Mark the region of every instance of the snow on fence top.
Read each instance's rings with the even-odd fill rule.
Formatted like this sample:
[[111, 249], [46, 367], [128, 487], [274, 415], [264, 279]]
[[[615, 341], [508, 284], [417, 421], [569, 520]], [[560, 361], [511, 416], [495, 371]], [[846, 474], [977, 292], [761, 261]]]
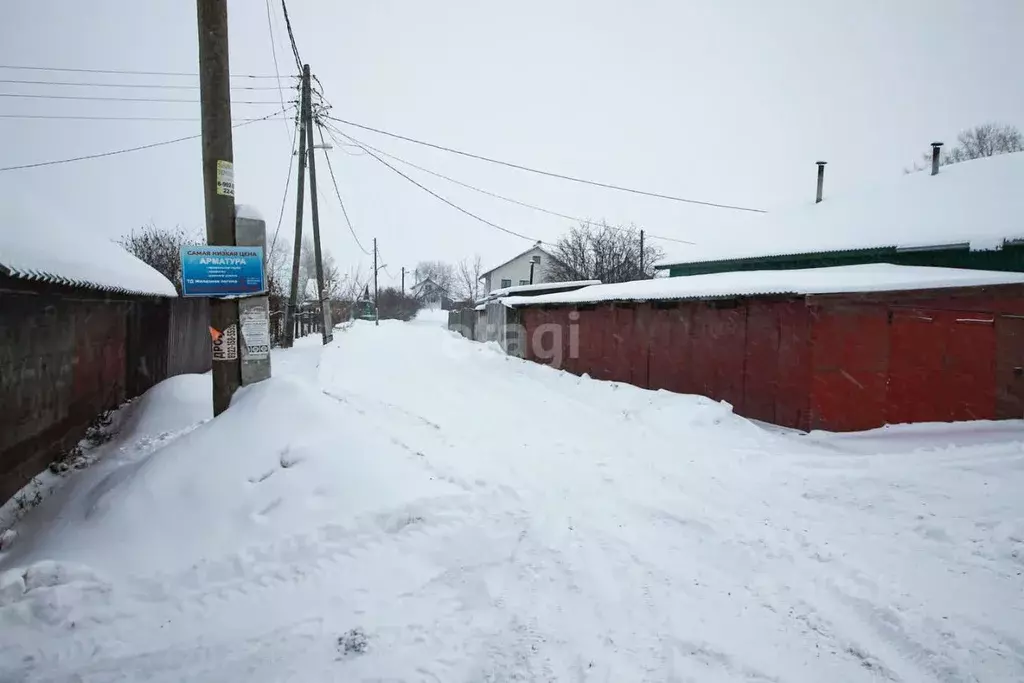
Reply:
[[[675, 248], [658, 266], [795, 254], [877, 248], [913, 248], [968, 243], [973, 250], [998, 249], [1006, 242], [1024, 237], [1024, 152], [973, 160], [942, 167], [935, 177], [924, 171], [907, 174], [883, 185], [856, 192], [831, 195], [826, 170], [823, 201], [761, 215], [744, 214], [701, 228], [701, 246]], [[812, 174], [808, 174], [808, 196], [813, 197]]]
[[539, 291], [552, 292], [563, 290], [569, 290], [601, 284], [601, 280], [583, 280], [579, 281], [555, 282], [536, 283], [529, 285], [521, 285], [508, 287], [494, 290], [486, 297], [484, 301], [496, 298]]
[[608, 301], [638, 301], [688, 299], [707, 299], [737, 296], [800, 295], [917, 290], [1009, 284], [1024, 284], [1024, 273], [1003, 272], [882, 264], [866, 264], [797, 270], [741, 271], [637, 281], [593, 286], [573, 291], [530, 297], [510, 297], [502, 300], [509, 307], [550, 304], [594, 303]]
[[85, 234], [42, 219], [37, 212], [25, 212], [24, 221], [13, 208], [4, 205], [0, 220], [0, 272], [15, 278], [130, 294], [175, 297], [177, 293], [173, 284], [157, 271], [106, 237]]

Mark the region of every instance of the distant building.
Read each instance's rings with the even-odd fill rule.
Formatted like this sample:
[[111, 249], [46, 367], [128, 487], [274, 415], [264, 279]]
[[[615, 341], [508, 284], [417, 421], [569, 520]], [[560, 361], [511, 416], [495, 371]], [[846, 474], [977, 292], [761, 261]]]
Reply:
[[452, 310], [453, 300], [448, 291], [428, 277], [413, 285], [410, 289], [411, 296], [419, 301], [422, 307], [429, 310]]
[[[484, 295], [490, 294], [492, 291], [511, 287], [549, 282], [549, 268], [555, 257], [540, 246], [540, 242], [536, 242], [531, 248], [484, 272], [480, 278], [484, 283]], [[533, 271], [531, 281], [531, 266]]]

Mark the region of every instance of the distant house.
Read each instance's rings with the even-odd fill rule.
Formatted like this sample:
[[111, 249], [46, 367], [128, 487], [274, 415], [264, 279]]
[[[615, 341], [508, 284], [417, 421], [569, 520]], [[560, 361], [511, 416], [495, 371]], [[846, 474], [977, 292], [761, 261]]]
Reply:
[[701, 240], [701, 245], [681, 248], [655, 267], [674, 277], [738, 271], [784, 270], [877, 263], [1024, 272], [1024, 157], [1024, 153], [1012, 153], [944, 166], [934, 177], [926, 171], [905, 175], [873, 188], [832, 197], [825, 193], [824, 201], [761, 215], [746, 214], [729, 219], [709, 230], [720, 247], [707, 247], [713, 240]]
[[0, 504], [78, 442], [95, 418], [170, 376], [210, 370], [211, 360], [208, 307], [206, 299], [179, 299], [172, 282], [104, 236], [92, 235], [80, 225], [61, 225], [60, 218], [40, 216], [44, 207], [33, 207], [22, 215], [10, 213], [0, 218], [0, 468]]
[[480, 278], [484, 283], [484, 296], [495, 290], [524, 285], [544, 283], [550, 281], [548, 270], [555, 257], [540, 246], [539, 241], [529, 249], [491, 268], [483, 273]]
[[453, 305], [453, 300], [448, 291], [428, 277], [411, 286], [410, 290], [411, 296], [420, 302], [423, 308], [430, 310], [451, 310]]

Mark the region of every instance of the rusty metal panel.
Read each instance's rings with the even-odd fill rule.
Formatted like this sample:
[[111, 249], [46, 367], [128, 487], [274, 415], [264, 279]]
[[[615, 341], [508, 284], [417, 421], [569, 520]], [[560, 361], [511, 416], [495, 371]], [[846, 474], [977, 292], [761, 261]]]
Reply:
[[647, 326], [649, 336], [648, 363], [648, 386], [652, 389], [661, 389], [674, 390], [673, 378], [675, 365], [682, 361], [673, 347], [672, 342], [672, 331], [673, 319], [678, 313], [678, 309], [660, 307], [651, 309]]
[[591, 320], [592, 330], [590, 334], [592, 345], [591, 350], [594, 372], [591, 376], [603, 380], [615, 380], [615, 368], [613, 359], [615, 352], [615, 318], [614, 309], [608, 305], [600, 305], [595, 310]]
[[743, 411], [743, 384], [745, 348], [746, 307], [723, 308], [717, 305], [701, 304], [694, 309], [691, 342], [691, 362], [688, 374], [692, 381], [695, 392], [717, 400], [724, 400], [730, 403], [738, 413]]
[[605, 352], [607, 365], [609, 374], [607, 378], [613, 381], [628, 382], [630, 377], [630, 365], [631, 361], [629, 347], [633, 324], [633, 316], [634, 312], [632, 308], [613, 305], [610, 310], [609, 342]]
[[942, 377], [944, 362], [946, 329], [941, 320], [937, 320], [938, 312], [918, 309], [892, 311], [890, 331], [890, 350], [891, 356], [886, 414], [886, 422], [891, 424], [943, 420], [942, 391]]
[[889, 360], [888, 335], [888, 312], [883, 305], [863, 305], [857, 306], [829, 305], [812, 309], [812, 336], [813, 342], [810, 428], [843, 431], [873, 428], [885, 424], [886, 389]]
[[944, 379], [941, 394], [944, 419], [958, 421], [965, 420], [996, 419], [996, 339], [993, 315], [976, 312], [944, 313], [941, 319], [947, 330], [945, 354], [945, 366], [939, 375]]
[[995, 321], [996, 353], [996, 417], [1000, 419], [1024, 419], [1024, 318], [1012, 316], [998, 316]]
[[776, 419], [775, 409], [779, 382], [779, 356], [780, 324], [778, 306], [773, 303], [768, 303], [751, 300], [747, 307], [743, 394], [743, 414], [748, 417], [774, 423]]
[[776, 308], [779, 323], [778, 366], [777, 392], [775, 398], [775, 424], [804, 430], [809, 429], [811, 380], [811, 337], [810, 314], [805, 302], [801, 301], [781, 303]]
[[996, 417], [996, 336], [993, 316], [989, 314], [925, 309], [898, 309], [893, 311], [890, 333], [891, 357], [887, 412], [888, 423], [989, 419]]

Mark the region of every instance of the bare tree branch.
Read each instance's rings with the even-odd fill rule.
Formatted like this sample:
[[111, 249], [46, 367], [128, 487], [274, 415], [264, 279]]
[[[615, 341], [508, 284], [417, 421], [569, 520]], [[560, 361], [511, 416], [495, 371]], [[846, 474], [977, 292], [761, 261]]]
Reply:
[[547, 271], [549, 279], [556, 282], [597, 279], [607, 283], [654, 278], [654, 264], [663, 257], [663, 252], [656, 246], [647, 241], [643, 244], [643, 267], [641, 268], [640, 230], [635, 226], [612, 226], [603, 223], [582, 223], [572, 229], [558, 240], [553, 250], [554, 262], [550, 263]]

